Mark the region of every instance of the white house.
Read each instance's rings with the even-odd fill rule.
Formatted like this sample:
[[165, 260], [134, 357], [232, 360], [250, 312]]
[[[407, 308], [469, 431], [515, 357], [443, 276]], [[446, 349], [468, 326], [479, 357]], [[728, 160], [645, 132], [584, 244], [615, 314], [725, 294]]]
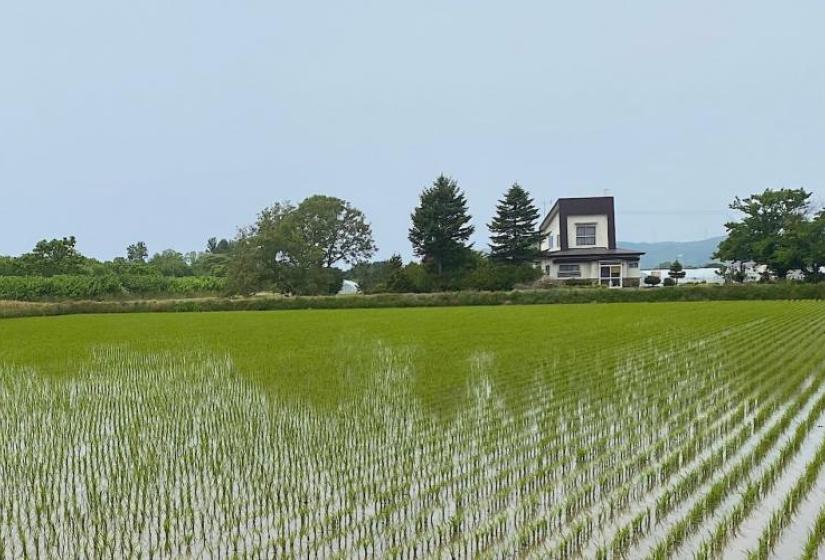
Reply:
[[611, 196], [582, 198], [559, 198], [540, 225], [541, 240], [540, 245], [541, 254], [537, 262], [548, 281], [575, 282], [599, 284], [614, 288], [626, 286], [639, 286], [640, 279], [639, 260], [643, 252], [616, 248], [614, 200]]

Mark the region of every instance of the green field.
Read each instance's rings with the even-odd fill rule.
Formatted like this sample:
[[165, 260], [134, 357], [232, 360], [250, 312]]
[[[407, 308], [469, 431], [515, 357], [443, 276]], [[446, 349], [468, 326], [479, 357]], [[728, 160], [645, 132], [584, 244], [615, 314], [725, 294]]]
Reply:
[[825, 521], [825, 302], [788, 301], [615, 304], [60, 316], [0, 320], [0, 558], [228, 558], [577, 558], [789, 558], [822, 556]]

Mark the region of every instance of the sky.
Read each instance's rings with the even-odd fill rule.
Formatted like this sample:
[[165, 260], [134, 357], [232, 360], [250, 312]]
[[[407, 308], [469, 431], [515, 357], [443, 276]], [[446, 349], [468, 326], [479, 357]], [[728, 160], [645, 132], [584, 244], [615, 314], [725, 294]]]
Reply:
[[124, 254], [126, 245], [143, 239], [151, 251], [204, 249], [207, 237], [230, 237], [270, 203], [321, 193], [344, 198], [367, 214], [383, 259], [394, 253], [412, 256], [406, 230], [420, 191], [442, 173], [452, 176], [466, 192], [476, 229], [475, 246], [484, 248], [496, 201], [514, 180], [529, 190], [543, 211], [558, 197], [611, 194], [616, 197], [618, 239], [632, 241], [694, 240], [723, 234], [731, 200], [770, 187], [805, 187], [825, 202], [825, 3], [748, 1], [504, 2], [432, 0], [319, 2], [177, 0], [45, 2], [34, 0], [0, 4], [0, 255], [28, 252], [39, 239], [75, 235], [82, 253], [107, 259]]

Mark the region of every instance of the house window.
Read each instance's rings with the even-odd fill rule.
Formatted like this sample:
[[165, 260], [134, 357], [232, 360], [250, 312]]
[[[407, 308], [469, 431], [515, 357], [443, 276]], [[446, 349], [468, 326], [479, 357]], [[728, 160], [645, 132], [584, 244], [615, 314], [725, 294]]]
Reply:
[[548, 245], [549, 249], [553, 249], [554, 247], [554, 234], [552, 233], [550, 233], [548, 237]]
[[639, 267], [639, 262], [637, 261], [632, 261], [628, 263], [628, 268], [633, 269], [638, 269]]
[[576, 224], [576, 245], [596, 245], [596, 224], [592, 223], [588, 223], [586, 224]]
[[558, 271], [558, 278], [577, 278], [581, 276], [580, 264], [560, 264]]
[[547, 275], [549, 276], [551, 272], [551, 267], [548, 263], [548, 265], [545, 265], [544, 270], [545, 268], [545, 275]]

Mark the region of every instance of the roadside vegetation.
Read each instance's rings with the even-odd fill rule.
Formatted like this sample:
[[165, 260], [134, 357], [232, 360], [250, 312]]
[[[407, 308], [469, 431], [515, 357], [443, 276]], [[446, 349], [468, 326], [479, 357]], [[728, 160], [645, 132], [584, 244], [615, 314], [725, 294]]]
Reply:
[[787, 300], [825, 300], [825, 284], [786, 283], [730, 285], [690, 285], [671, 290], [613, 290], [602, 287], [554, 287], [543, 289], [524, 289], [512, 291], [466, 291], [408, 294], [379, 293], [366, 295], [308, 296], [285, 297], [277, 294], [264, 294], [248, 297], [164, 297], [160, 299], [126, 299], [95, 301], [89, 300], [45, 302], [0, 301], [0, 318], [35, 316], [100, 313], [189, 312], [234, 311], [261, 311], [315, 309], [346, 309], [522, 305], [599, 303], [728, 301]]

